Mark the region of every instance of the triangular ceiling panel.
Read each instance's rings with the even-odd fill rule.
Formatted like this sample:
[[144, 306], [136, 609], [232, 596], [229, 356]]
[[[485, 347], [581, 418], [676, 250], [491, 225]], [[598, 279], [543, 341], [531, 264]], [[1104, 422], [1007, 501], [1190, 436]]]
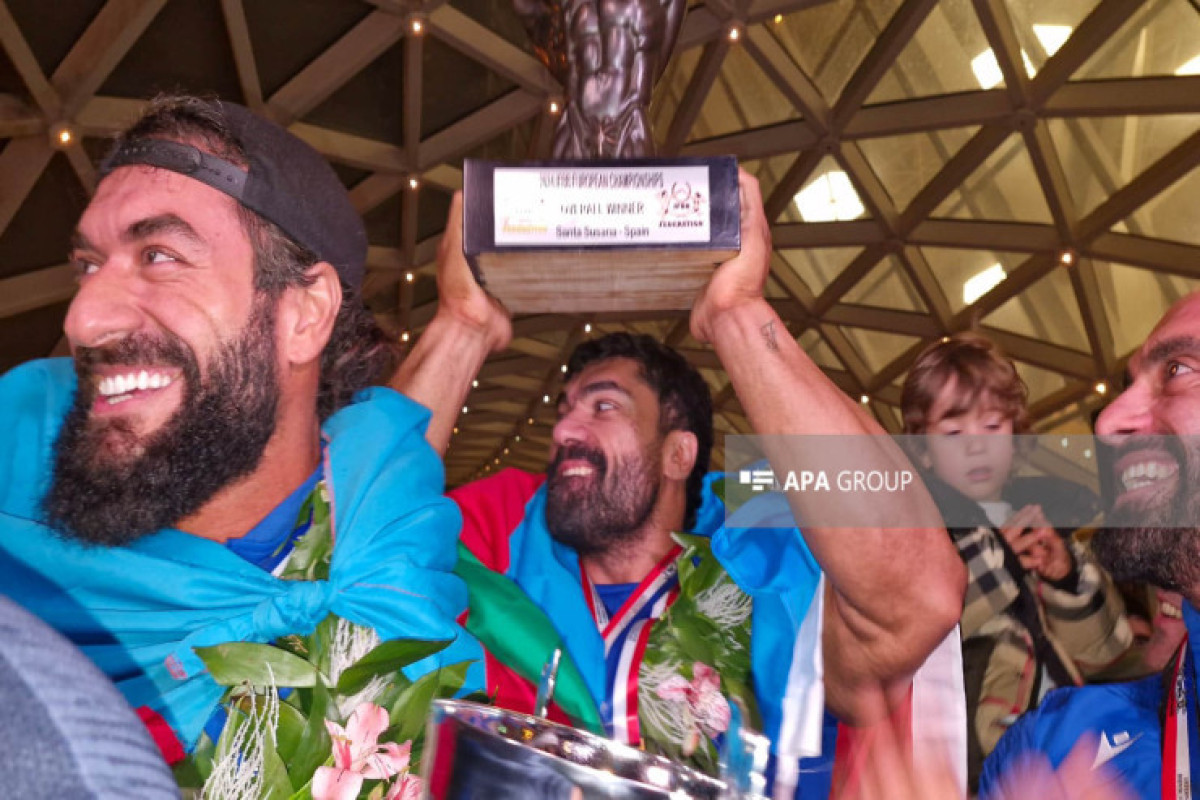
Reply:
[[77, 0], [49, 4], [44, 0], [7, 0], [6, 4], [44, 75], [50, 76], [105, 5], [108, 0]]
[[909, 203], [977, 131], [977, 126], [925, 132], [861, 140], [859, 144], [871, 166], [897, 207], [905, 208]]
[[1120, 324], [1113, 326], [1115, 354], [1120, 357], [1130, 354], [1140, 346], [1168, 308], [1181, 297], [1200, 287], [1200, 281], [1165, 275], [1148, 270], [1115, 263], [1095, 262], [1096, 276], [1105, 312], [1110, 320], [1120, 318]]
[[1074, 80], [1086, 80], [1178, 74], [1190, 65], [1194, 68], [1193, 75], [1200, 71], [1200, 14], [1191, 0], [1160, 0], [1144, 4], [1130, 15], [1128, 21], [1075, 73]]
[[1126, 232], [1200, 246], [1200, 214], [1193, 200], [1200, 195], [1200, 166], [1149, 201], [1121, 225]]
[[813, 361], [819, 366], [826, 369], [845, 370], [845, 366], [836, 355], [816, 329], [809, 329], [797, 341]]
[[689, 141], [700, 140], [751, 128], [762, 127], [798, 118], [800, 114], [794, 106], [763, 72], [755, 61], [743, 48], [733, 47], [727, 51], [720, 72], [703, 100], [700, 112], [690, 132]]
[[1021, 263], [1025, 257], [1020, 254], [1001, 252], [931, 247], [920, 248], [954, 313], [961, 311], [1003, 280], [1009, 272]]
[[998, 308], [982, 321], [988, 326], [1081, 351], [1087, 351], [1089, 347], [1086, 331], [1067, 268], [1059, 268], [1052, 271]]
[[809, 248], [796, 250], [785, 249], [777, 251], [782, 259], [804, 283], [814, 295], [820, 294], [837, 275], [861, 252], [861, 248]]
[[[65, 156], [57, 152], [30, 192], [10, 224], [0, 237], [0, 279], [37, 268], [66, 263], [70, 239], [75, 227], [75, 221], [86, 205], [87, 195]], [[27, 235], [30, 230], [44, 230], [46, 235], [36, 236]], [[71, 213], [63, 215], [63, 204], [68, 204]]]
[[1023, 138], [1017, 133], [1007, 138], [963, 184], [960, 189], [950, 194], [933, 213], [933, 217], [976, 220], [1050, 222], [1051, 215]]
[[881, 104], [898, 100], [971, 91], [981, 88], [979, 79], [972, 68], [976, 58], [986, 59], [989, 45], [969, 0], [941, 0], [929, 15], [867, 100], [867, 105]]
[[878, 371], [909, 349], [918, 339], [914, 337], [859, 328], [840, 327], [869, 370]]
[[1018, 360], [1014, 360], [1018, 374], [1027, 386], [1029, 403], [1034, 403], [1050, 395], [1066, 386], [1067, 382], [1060, 374], [1043, 369]]
[[764, 197], [769, 197], [795, 161], [795, 155], [781, 155], [768, 158], [758, 159], [740, 162], [740, 166], [758, 179], [761, 192]]
[[827, 156], [822, 159], [793, 196], [780, 220], [786, 222], [823, 222], [846, 221], [868, 218], [870, 214], [850, 176], [832, 156]]
[[[195, 91], [245, 103], [219, 0], [172, 0], [165, 4], [146, 30], [101, 86], [100, 94], [127, 97], [143, 97], [171, 91], [188, 82], [191, 76], [204, 74], [205, 85], [188, 87]], [[187, 31], [186, 44], [180, 42], [180, 31]]]
[[373, 8], [348, 0], [289, 0], [286, 13], [281, 14], [275, 4], [268, 2], [246, 2], [241, 4], [245, 15], [249, 37], [256, 55], [256, 64], [264, 98], [270, 97], [306, 66], [372, 13]]
[[894, 256], [889, 256], [882, 261], [844, 295], [843, 300], [850, 303], [904, 311], [925, 311], [925, 305], [900, 261]]
[[1086, 215], [1115, 192], [1126, 185], [1200, 128], [1200, 114], [1162, 116], [1100, 117], [1050, 121], [1050, 130], [1079, 215]]
[[788, 16], [777, 27], [777, 35], [794, 60], [810, 77], [830, 105], [836, 101], [862, 59], [866, 55], [901, 4], [901, 0], [873, 0], [869, 3], [858, 0], [834, 0]]
[[1079, 25], [1098, 5], [1099, 0], [1071, 0], [1056, 2], [1037, 2], [1033, 0], [1007, 3], [1023, 56], [1027, 61], [1027, 70], [1034, 75], [1066, 43]]

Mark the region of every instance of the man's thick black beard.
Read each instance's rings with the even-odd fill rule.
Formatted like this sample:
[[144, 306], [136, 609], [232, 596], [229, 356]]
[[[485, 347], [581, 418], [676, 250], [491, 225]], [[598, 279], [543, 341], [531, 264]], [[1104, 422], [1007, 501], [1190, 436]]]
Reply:
[[[280, 395], [274, 338], [274, 302], [261, 295], [240, 335], [218, 348], [209, 365], [207, 380], [202, 381], [195, 355], [176, 337], [161, 341], [133, 337], [108, 351], [90, 351], [77, 354], [78, 391], [56, 445], [53, 482], [43, 504], [48, 524], [69, 537], [93, 545], [123, 546], [194, 514], [225, 487], [256, 470], [275, 428]], [[90, 412], [96, 393], [91, 366], [101, 363], [116, 364], [158, 363], [180, 366], [185, 386], [183, 402], [174, 415], [139, 444], [136, 434], [124, 420], [90, 423]], [[113, 450], [119, 453], [141, 452], [129, 458], [112, 457]]]
[[[612, 552], [634, 544], [640, 529], [649, 518], [657, 501], [660, 483], [654, 449], [613, 464], [613, 489], [606, 493], [604, 483], [607, 472], [606, 460], [602, 453], [581, 447], [563, 447], [550, 467], [547, 489], [546, 517], [548, 529], [555, 540], [570, 547], [581, 555], [595, 555]], [[586, 458], [597, 467], [597, 481], [591, 490], [583, 493], [569, 492], [556, 479], [559, 463], [570, 458]]]
[[[1091, 549], [1098, 562], [1117, 580], [1145, 582], [1167, 590], [1188, 593], [1200, 585], [1200, 532], [1195, 525], [1200, 516], [1200, 493], [1196, 492], [1193, 476], [1200, 474], [1200, 456], [1174, 438], [1165, 438], [1166, 449], [1175, 457], [1179, 471], [1174, 495], [1166, 501], [1153, 506], [1143, 505], [1115, 509], [1106, 516], [1105, 525], [1097, 530], [1091, 539]], [[1131, 442], [1124, 450], [1135, 449], [1137, 442]]]

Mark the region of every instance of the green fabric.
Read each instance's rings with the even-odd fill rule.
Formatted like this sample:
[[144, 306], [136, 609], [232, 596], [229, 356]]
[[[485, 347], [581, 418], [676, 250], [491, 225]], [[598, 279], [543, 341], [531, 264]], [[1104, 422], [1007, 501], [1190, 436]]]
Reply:
[[598, 710], [577, 667], [551, 622], [516, 583], [505, 576], [486, 567], [460, 543], [458, 563], [454, 571], [468, 585], [470, 613], [464, 627], [499, 661], [536, 686], [543, 667], [557, 648], [563, 650], [553, 700], [574, 722], [576, 726], [603, 735], [603, 724]]

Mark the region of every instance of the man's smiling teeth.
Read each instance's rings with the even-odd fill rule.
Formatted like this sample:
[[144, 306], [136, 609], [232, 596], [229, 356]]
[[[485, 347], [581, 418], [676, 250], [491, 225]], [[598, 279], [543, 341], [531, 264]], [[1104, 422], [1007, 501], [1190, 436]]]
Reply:
[[585, 466], [579, 466], [575, 467], [572, 467], [562, 471], [563, 477], [586, 476], [589, 475], [594, 471], [591, 467]]
[[1156, 461], [1149, 461], [1131, 465], [1124, 470], [1121, 475], [1121, 481], [1126, 491], [1131, 491], [1174, 476], [1178, 469], [1177, 465]]
[[100, 395], [107, 398], [113, 403], [128, 398], [122, 397], [136, 390], [159, 389], [169, 386], [173, 379], [171, 375], [155, 371], [142, 370], [137, 372], [106, 376], [100, 380], [97, 387]]

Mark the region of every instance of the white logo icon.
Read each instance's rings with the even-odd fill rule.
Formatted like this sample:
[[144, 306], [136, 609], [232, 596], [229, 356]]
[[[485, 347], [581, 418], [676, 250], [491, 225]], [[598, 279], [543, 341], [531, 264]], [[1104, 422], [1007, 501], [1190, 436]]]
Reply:
[[758, 492], [775, 487], [775, 478], [772, 470], [768, 469], [764, 470], [739, 470], [739, 483], [742, 485], [751, 485], [753, 491]]
[[1112, 736], [1111, 740], [1106, 732], [1101, 734], [1098, 750], [1091, 769], [1094, 769], [1118, 756], [1130, 747], [1140, 738], [1142, 734], [1131, 737], [1127, 731], [1123, 731]]

